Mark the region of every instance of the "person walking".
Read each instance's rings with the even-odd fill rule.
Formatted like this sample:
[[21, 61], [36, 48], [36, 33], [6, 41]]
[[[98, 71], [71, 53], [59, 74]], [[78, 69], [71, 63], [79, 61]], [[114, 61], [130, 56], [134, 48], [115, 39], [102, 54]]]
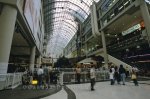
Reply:
[[125, 67], [124, 69], [123, 65], [120, 65], [119, 71], [120, 77], [121, 75], [121, 80], [123, 84], [124, 86], [125, 84], [126, 72]]
[[94, 88], [96, 75], [95, 74], [95, 66], [94, 68], [93, 64], [91, 64], [90, 74], [91, 86], [91, 91], [92, 91], [96, 90]]
[[79, 66], [76, 68], [76, 73], [77, 83], [80, 84], [81, 72], [81, 70]]
[[132, 79], [134, 84], [136, 85], [134, 86], [138, 86], [137, 75], [135, 70], [133, 69], [132, 68], [131, 79]]

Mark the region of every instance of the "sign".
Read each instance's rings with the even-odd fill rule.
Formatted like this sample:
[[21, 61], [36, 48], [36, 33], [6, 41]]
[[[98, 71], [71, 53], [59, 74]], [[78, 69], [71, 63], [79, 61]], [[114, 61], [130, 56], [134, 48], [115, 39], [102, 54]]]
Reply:
[[125, 31], [122, 32], [122, 34], [123, 36], [129, 34], [134, 31], [141, 28], [141, 26], [142, 25], [138, 24], [134, 26]]
[[42, 58], [42, 63], [52, 63], [52, 59], [50, 58]]

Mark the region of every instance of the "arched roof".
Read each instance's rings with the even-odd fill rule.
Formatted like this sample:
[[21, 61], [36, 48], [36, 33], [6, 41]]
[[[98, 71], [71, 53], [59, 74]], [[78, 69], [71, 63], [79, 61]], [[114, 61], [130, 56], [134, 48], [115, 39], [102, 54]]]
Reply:
[[51, 57], [55, 57], [59, 55], [63, 50], [63, 49], [68, 43], [74, 35], [78, 30], [78, 24], [82, 23], [87, 18], [90, 13], [90, 7], [93, 1], [100, 1], [98, 0], [43, 0], [44, 19], [45, 28], [45, 32], [47, 36], [48, 41], [47, 52]]

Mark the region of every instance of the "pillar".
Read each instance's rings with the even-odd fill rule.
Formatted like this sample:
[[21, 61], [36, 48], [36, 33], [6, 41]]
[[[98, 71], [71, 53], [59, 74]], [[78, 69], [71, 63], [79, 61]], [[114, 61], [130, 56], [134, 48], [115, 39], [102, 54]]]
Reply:
[[31, 49], [30, 64], [29, 69], [32, 73], [34, 71], [34, 67], [35, 57], [36, 50], [36, 46], [33, 46]]
[[100, 33], [98, 27], [98, 22], [96, 8], [96, 4], [97, 3], [93, 2], [90, 8], [91, 14], [91, 21], [92, 33], [95, 38], [100, 35]]
[[103, 49], [104, 55], [105, 67], [108, 67], [108, 56], [107, 52], [106, 45], [105, 35], [103, 31], [101, 31], [102, 41]]
[[88, 51], [88, 45], [86, 41], [85, 46], [86, 57], [87, 59]]
[[149, 48], [150, 46], [150, 16], [148, 8], [146, 3], [145, 0], [140, 0], [140, 7], [142, 15], [144, 22], [147, 32], [148, 40]]
[[2, 7], [2, 11], [0, 15], [0, 74], [6, 74], [7, 72], [8, 65], [10, 53], [12, 42], [14, 31], [16, 20], [17, 13], [17, 9], [13, 7], [7, 5], [4, 5], [3, 9]]
[[41, 65], [41, 55], [40, 55], [37, 60], [37, 67], [40, 67]]

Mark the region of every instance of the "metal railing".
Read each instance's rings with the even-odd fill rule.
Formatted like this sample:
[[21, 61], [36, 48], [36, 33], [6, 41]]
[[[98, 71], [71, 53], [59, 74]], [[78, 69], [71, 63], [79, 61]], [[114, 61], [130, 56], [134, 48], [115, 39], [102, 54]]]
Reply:
[[[61, 85], [66, 84], [72, 84], [77, 83], [76, 77], [76, 73], [74, 72], [61, 72], [59, 79]], [[109, 71], [107, 70], [102, 70], [100, 71], [96, 71], [96, 81], [102, 81], [109, 80]], [[81, 71], [81, 75], [80, 82], [82, 83], [86, 83], [90, 82], [90, 78], [88, 76], [88, 72], [87, 71], [83, 71], [82, 73]]]
[[6, 74], [0, 74], [0, 78], [2, 78], [4, 79], [0, 81], [0, 90], [4, 89], [8, 89], [11, 88], [11, 89], [16, 87], [20, 85], [22, 82], [22, 77], [23, 73], [10, 73]]

